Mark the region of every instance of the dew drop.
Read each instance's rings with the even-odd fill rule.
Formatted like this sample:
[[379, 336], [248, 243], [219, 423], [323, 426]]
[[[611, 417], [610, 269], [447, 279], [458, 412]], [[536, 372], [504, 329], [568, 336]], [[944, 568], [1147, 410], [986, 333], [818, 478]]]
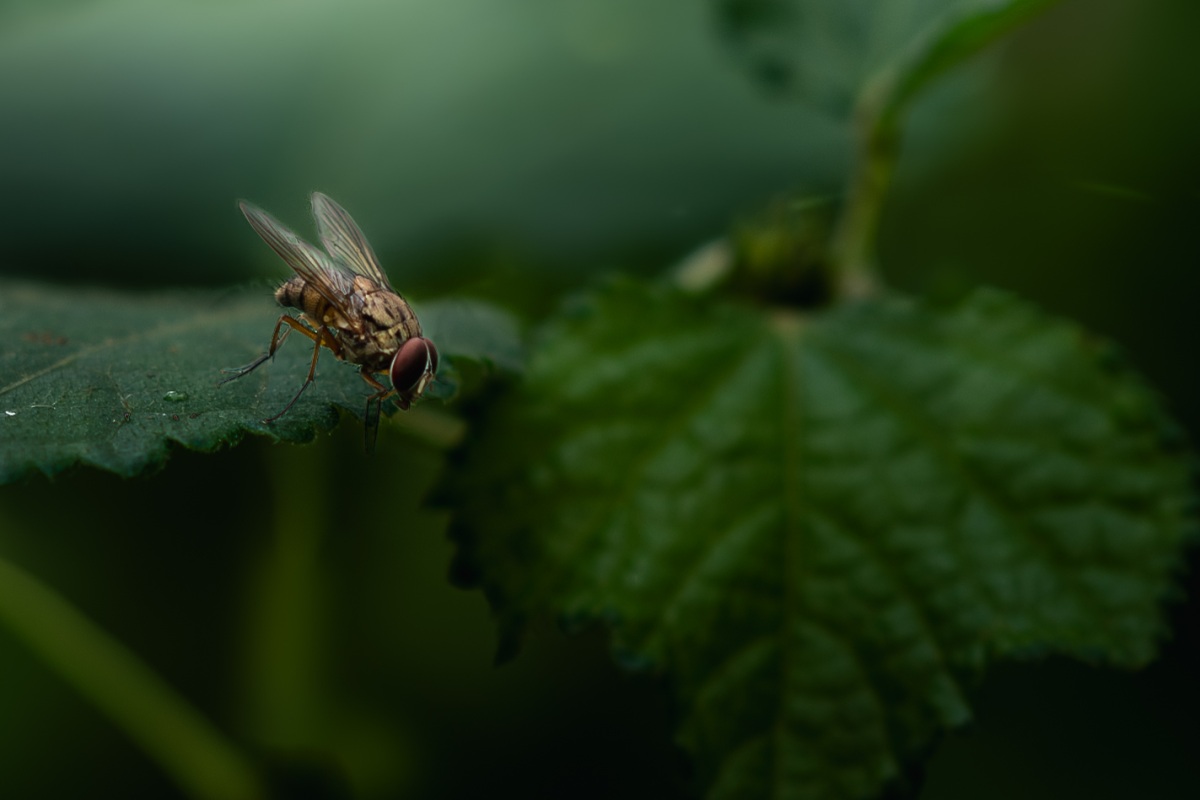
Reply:
[[163, 400], [170, 402], [182, 402], [188, 400], [188, 395], [183, 392], [179, 392], [172, 390], [167, 392], [163, 396]]

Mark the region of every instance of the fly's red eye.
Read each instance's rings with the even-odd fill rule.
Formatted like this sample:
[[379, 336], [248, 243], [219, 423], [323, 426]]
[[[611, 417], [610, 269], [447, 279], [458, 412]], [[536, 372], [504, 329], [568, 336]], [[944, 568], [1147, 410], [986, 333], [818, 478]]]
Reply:
[[433, 342], [423, 337], [414, 337], [405, 341], [393, 359], [390, 370], [390, 376], [393, 387], [399, 392], [406, 392], [416, 388], [423, 378], [427, 375], [431, 376], [437, 372], [438, 354]]

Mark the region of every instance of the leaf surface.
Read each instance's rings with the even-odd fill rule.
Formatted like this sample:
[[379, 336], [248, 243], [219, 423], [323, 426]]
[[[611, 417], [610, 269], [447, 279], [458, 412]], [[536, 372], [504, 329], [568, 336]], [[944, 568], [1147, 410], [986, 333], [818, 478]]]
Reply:
[[[0, 484], [34, 471], [50, 474], [84, 463], [127, 476], [157, 466], [166, 458], [171, 443], [206, 452], [236, 442], [249, 433], [300, 443], [335, 425], [342, 410], [362, 418], [369, 389], [352, 366], [323, 351], [317, 369], [317, 379], [288, 413], [270, 425], [262, 421], [282, 410], [305, 379], [313, 348], [307, 340], [295, 335], [277, 352], [276, 358], [243, 378], [218, 387], [223, 368], [241, 366], [266, 351], [279, 310], [269, 288], [211, 291], [178, 290], [132, 294], [99, 289], [67, 288], [6, 280], [0, 282], [0, 335], [9, 344], [0, 355]], [[503, 369], [518, 369], [522, 357], [516, 325], [507, 313], [479, 301], [447, 300], [417, 306], [426, 335], [438, 343], [446, 364], [463, 358], [489, 362]]]
[[621, 282], [579, 300], [541, 334], [522, 387], [497, 404], [446, 488], [461, 509], [454, 523], [460, 578], [483, 585], [500, 617], [504, 647], [512, 647], [528, 617], [551, 613], [571, 623], [606, 620], [621, 659], [665, 671], [678, 696], [679, 734], [710, 797], [868, 798], [899, 780], [939, 732], [969, 719], [968, 687], [996, 657], [1052, 652], [1133, 667], [1150, 659], [1164, 627], [1160, 609], [1191, 522], [1188, 462], [1168, 441], [1169, 428], [1153, 395], [1082, 332], [997, 292], [980, 292], [950, 312], [934, 312], [895, 296], [812, 315], [741, 308]]

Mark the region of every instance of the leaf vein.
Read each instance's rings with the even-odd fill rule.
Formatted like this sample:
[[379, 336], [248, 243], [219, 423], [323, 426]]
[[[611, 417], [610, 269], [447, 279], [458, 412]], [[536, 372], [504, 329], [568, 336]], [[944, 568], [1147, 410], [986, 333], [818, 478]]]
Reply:
[[646, 444], [623, 469], [624, 478], [617, 487], [610, 503], [601, 505], [570, 545], [557, 551], [556, 558], [562, 563], [572, 563], [584, 547], [613, 515], [611, 509], [625, 507], [638, 489], [644, 486], [641, 479], [644, 472], [655, 456], [660, 454], [724, 384], [728, 376], [735, 373], [754, 356], [754, 348], [747, 348], [741, 358], [731, 359], [723, 369], [709, 373], [710, 383], [701, 390], [690, 393], [689, 401], [676, 409], [668, 424], [658, 424], [651, 426], [647, 433]]
[[[870, 374], [870, 370], [857, 363], [853, 354], [839, 352], [831, 342], [823, 350], [832, 366], [838, 367], [845, 378], [873, 397], [883, 406], [889, 408], [898, 419], [944, 463], [967, 483], [976, 496], [985, 500], [1000, 516], [1011, 530], [1019, 534], [1029, 551], [1040, 553], [1046, 563], [1055, 563], [1057, 559], [1008, 500], [991, 488], [970, 462], [962, 458], [955, 450], [948, 431], [955, 424], [953, 420], [944, 420], [937, 424], [918, 408]], [[1071, 585], [1076, 595], [1095, 612], [1101, 611], [1093, 592], [1085, 588], [1071, 572], [1056, 571], [1055, 575], [1061, 582]], [[996, 598], [998, 604], [1003, 605], [1000, 598]]]

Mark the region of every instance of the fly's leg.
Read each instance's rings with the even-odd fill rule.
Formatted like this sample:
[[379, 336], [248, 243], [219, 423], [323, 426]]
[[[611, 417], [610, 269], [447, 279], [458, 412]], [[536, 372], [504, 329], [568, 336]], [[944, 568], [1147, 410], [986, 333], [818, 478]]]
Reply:
[[[283, 314], [275, 325], [268, 352], [243, 367], [222, 369], [221, 372], [231, 375], [217, 384], [222, 385], [244, 376], [271, 359], [287, 337], [296, 323], [290, 315]], [[284, 328], [281, 336], [281, 329], [285, 323], [286, 319], [292, 327]], [[304, 329], [305, 335], [310, 335], [308, 331]]]
[[277, 414], [264, 420], [263, 423], [271, 423], [285, 415], [315, 379], [315, 370], [322, 345], [329, 347], [336, 357], [341, 358], [343, 349], [326, 327], [322, 326], [314, 332], [300, 322], [288, 315], [284, 315], [281, 320], [314, 341], [313, 353], [308, 374], [305, 381], [290, 402]]
[[[367, 398], [364, 419], [364, 447], [367, 455], [374, 453], [382, 407], [382, 403], [387, 397], [395, 392], [394, 388], [390, 388], [379, 382], [365, 366], [359, 373], [366, 383], [378, 391]], [[372, 416], [372, 405], [374, 401], [375, 412]]]

